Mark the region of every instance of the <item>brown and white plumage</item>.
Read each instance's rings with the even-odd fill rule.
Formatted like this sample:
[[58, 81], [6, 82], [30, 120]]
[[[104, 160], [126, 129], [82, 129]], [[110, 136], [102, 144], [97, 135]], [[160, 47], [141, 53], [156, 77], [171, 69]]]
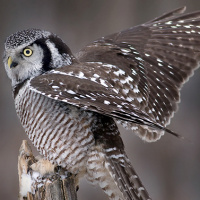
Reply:
[[177, 104], [180, 100], [180, 89], [199, 65], [200, 55], [200, 12], [178, 15], [184, 12], [185, 8], [181, 8], [146, 23], [99, 39], [79, 51], [76, 57], [72, 55], [71, 51], [63, 41], [54, 34], [36, 29], [31, 29], [18, 32], [7, 38], [5, 45], [5, 55], [4, 62], [7, 73], [12, 82], [16, 111], [27, 134], [40, 153], [53, 162], [80, 176], [84, 175], [92, 184], [99, 184], [110, 199], [144, 200], [151, 199], [134, 170], [125, 152], [123, 143], [115, 121], [132, 130], [144, 140], [149, 142], [158, 140], [163, 135], [165, 131], [177, 135], [166, 128], [166, 127], [177, 108]]

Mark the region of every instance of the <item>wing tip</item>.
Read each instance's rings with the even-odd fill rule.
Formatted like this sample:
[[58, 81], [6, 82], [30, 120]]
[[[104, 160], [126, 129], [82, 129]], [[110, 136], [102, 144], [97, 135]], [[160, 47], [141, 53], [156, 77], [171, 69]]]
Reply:
[[175, 15], [183, 14], [186, 10], [188, 8], [185, 6], [181, 7], [180, 7], [173, 10], [169, 12], [167, 12], [160, 16], [155, 18], [156, 19], [150, 20], [152, 21], [147, 22], [147, 24], [159, 21], [165, 19], [166, 19]]
[[164, 132], [165, 130], [168, 134], [169, 133], [174, 136], [180, 139], [184, 139], [185, 138], [181, 135], [169, 129], [165, 128], [164, 127]]

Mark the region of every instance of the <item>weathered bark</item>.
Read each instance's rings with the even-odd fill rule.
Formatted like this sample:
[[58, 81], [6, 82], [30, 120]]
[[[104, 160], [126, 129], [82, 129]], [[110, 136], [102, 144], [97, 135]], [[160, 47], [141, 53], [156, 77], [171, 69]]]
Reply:
[[51, 164], [48, 160], [42, 158], [38, 159], [33, 156], [32, 151], [28, 144], [26, 140], [23, 140], [22, 144], [19, 151], [18, 163], [19, 185], [19, 200], [77, 200], [77, 197], [75, 183], [75, 177], [67, 172], [63, 169], [55, 166]]

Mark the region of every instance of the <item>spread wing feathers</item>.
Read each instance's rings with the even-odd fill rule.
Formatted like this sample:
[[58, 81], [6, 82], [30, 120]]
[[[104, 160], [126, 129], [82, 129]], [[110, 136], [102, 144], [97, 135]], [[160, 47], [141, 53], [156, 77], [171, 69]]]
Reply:
[[116, 148], [113, 148], [111, 152], [110, 149], [105, 149], [106, 157], [105, 166], [107, 167], [109, 172], [111, 176], [122, 193], [124, 197], [124, 199], [129, 200], [149, 200], [151, 199], [148, 193], [142, 184], [138, 176], [135, 171], [131, 165], [130, 161], [124, 152], [119, 152], [122, 151]]
[[117, 65], [120, 69], [124, 70], [128, 68], [131, 70], [132, 74], [137, 76], [137, 85], [133, 85], [134, 88], [141, 96], [142, 101], [137, 108], [141, 109], [148, 115], [155, 119], [157, 123], [165, 126], [170, 123], [170, 120], [177, 108], [177, 104], [180, 100], [180, 90], [182, 86], [188, 79], [192, 75], [194, 70], [199, 67], [200, 53], [200, 11], [187, 14], [176, 15], [184, 12], [186, 7], [183, 7], [164, 15], [144, 24], [101, 38], [83, 49], [77, 54], [78, 57], [81, 62], [99, 62]]
[[[118, 92], [121, 91], [126, 90], [126, 82], [133, 82], [133, 87], [134, 85], [133, 78], [129, 76], [126, 72], [113, 65], [104, 64], [94, 62], [96, 63], [90, 63], [76, 64], [69, 66], [53, 70], [46, 74], [36, 77], [30, 81], [30, 88], [34, 91], [50, 98], [54, 99], [74, 105], [87, 110], [93, 111], [116, 118], [122, 120], [133, 122], [138, 124], [145, 125], [158, 129], [165, 130], [171, 133], [176, 135], [176, 134], [157, 123], [154, 118], [150, 118], [147, 114], [138, 108], [134, 103], [134, 98], [141, 98], [137, 97], [137, 93], [133, 93], [131, 89], [127, 86], [128, 91], [124, 92]], [[120, 77], [121, 76], [124, 84], [123, 88], [121, 81], [116, 77]], [[127, 92], [131, 91], [130, 92], [130, 96], [127, 96]]]
[[[138, 133], [148, 141], [157, 140], [163, 133], [163, 131], [154, 131], [154, 137], [151, 136], [152, 130], [149, 126], [162, 128], [167, 125], [177, 108], [177, 104], [180, 100], [180, 94], [179, 90], [192, 74], [194, 70], [199, 66], [200, 54], [200, 12], [196, 12], [188, 14], [175, 15], [183, 12], [186, 8], [180, 8], [144, 24], [101, 38], [81, 50], [77, 55], [80, 63], [54, 70], [47, 74], [34, 78], [31, 82], [32, 88], [52, 98], [107, 115], [123, 120], [137, 123]], [[132, 124], [131, 129], [136, 130]], [[146, 139], [146, 135], [151, 135], [147, 138]]]

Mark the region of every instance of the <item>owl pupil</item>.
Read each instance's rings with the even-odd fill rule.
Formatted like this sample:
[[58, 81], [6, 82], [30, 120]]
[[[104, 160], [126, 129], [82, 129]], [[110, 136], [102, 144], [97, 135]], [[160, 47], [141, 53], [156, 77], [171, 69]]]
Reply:
[[26, 50], [26, 54], [30, 54], [30, 50]]

